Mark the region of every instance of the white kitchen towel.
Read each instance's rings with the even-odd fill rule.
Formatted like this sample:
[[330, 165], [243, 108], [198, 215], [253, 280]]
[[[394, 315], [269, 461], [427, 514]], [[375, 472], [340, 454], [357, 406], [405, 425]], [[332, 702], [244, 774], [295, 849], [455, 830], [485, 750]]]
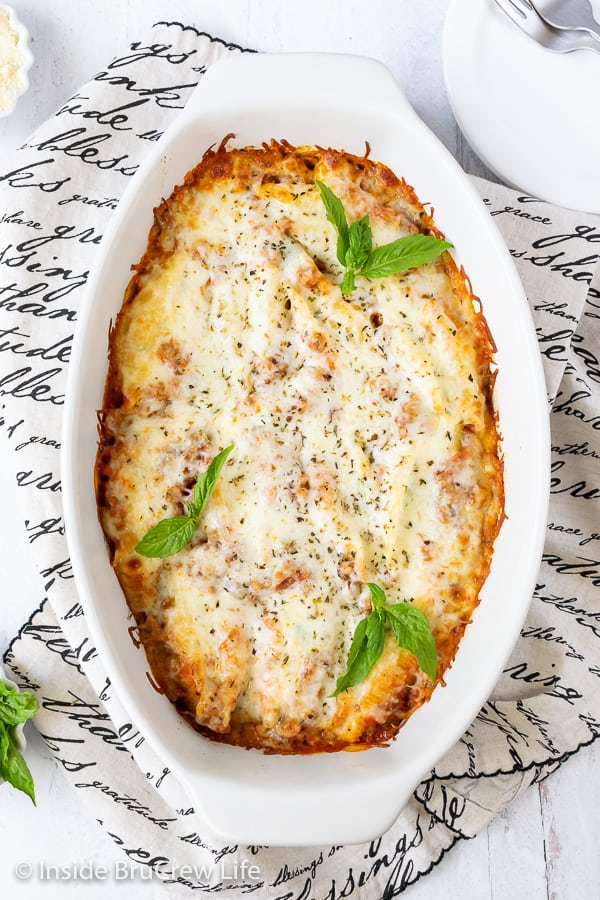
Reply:
[[526, 288], [538, 334], [552, 410], [552, 484], [547, 539], [535, 593], [520, 640], [491, 697], [457, 745], [435, 766], [385, 836], [361, 846], [290, 849], [226, 846], [198, 824], [185, 793], [130, 720], [115, 695], [90, 638], [72, 577], [62, 519], [59, 468], [61, 418], [66, 374], [77, 311], [99, 241], [123, 191], [151, 145], [175, 118], [208, 65], [224, 54], [242, 51], [181, 24], [160, 22], [148, 39], [136, 42], [76, 94], [3, 167], [0, 173], [0, 427], [5, 453], [14, 465], [33, 561], [40, 573], [40, 604], [13, 643], [5, 659], [19, 684], [37, 692], [41, 706], [35, 722], [65, 773], [132, 866], [155, 881], [155, 896], [189, 896], [190, 892], [256, 893], [261, 898], [309, 900], [392, 897], [431, 869], [451, 846], [481, 829], [525, 787], [544, 776], [600, 733], [600, 327], [599, 219], [555, 208], [478, 178], [475, 183], [506, 240]]

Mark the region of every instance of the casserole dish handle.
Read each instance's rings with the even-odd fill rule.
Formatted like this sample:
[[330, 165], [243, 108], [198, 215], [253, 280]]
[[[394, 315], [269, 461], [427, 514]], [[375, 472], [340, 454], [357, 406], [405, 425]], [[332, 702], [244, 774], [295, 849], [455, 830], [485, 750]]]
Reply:
[[381, 62], [369, 57], [341, 54], [305, 53], [274, 54], [244, 53], [224, 58], [210, 66], [187, 102], [182, 118], [186, 119], [235, 107], [260, 109], [262, 96], [268, 99], [269, 108], [279, 103], [284, 111], [304, 104], [307, 94], [315, 98], [315, 112], [322, 106], [330, 111], [332, 106], [346, 113], [366, 108], [373, 113], [395, 113], [420, 121], [388, 69]]
[[362, 762], [357, 762], [354, 780], [336, 778], [336, 766], [346, 769], [346, 761], [327, 760], [325, 764], [331, 767], [331, 779], [324, 792], [317, 789], [310, 776], [310, 759], [301, 758], [289, 766], [290, 759], [269, 757], [270, 766], [276, 770], [272, 779], [258, 769], [250, 780], [238, 767], [238, 761], [227, 755], [233, 763], [232, 771], [228, 769], [230, 780], [179, 764], [176, 771], [186, 786], [200, 827], [226, 841], [250, 845], [304, 847], [331, 844], [359, 844], [375, 839], [391, 827], [420, 779], [420, 773], [414, 763], [409, 764], [406, 771], [396, 771], [394, 779], [366, 777]]

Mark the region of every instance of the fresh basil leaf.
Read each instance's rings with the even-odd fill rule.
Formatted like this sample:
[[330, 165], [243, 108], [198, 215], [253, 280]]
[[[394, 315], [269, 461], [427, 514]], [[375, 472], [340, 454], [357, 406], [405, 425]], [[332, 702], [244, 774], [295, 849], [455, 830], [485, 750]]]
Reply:
[[7, 728], [3, 722], [0, 722], [0, 769], [5, 764], [8, 756], [9, 744], [9, 736]]
[[351, 682], [351, 678], [350, 674], [359, 657], [365, 653], [367, 642], [367, 618], [360, 620], [354, 631], [354, 635], [351, 643], [345, 670], [342, 675], [338, 678], [332, 697], [336, 696], [350, 687], [352, 683], [356, 684], [358, 682]]
[[374, 583], [367, 583], [366, 586], [369, 590], [373, 609], [383, 609], [386, 603], [386, 597], [385, 593], [381, 587]]
[[397, 641], [398, 646], [410, 652], [415, 656], [420, 667], [433, 683], [435, 680], [438, 661], [436, 643], [426, 616], [416, 607], [408, 602], [386, 606], [385, 611], [389, 622]]
[[190, 507], [190, 515], [198, 520], [203, 510], [205, 505], [213, 490], [222, 468], [227, 458], [233, 449], [234, 444], [232, 444], [217, 454], [207, 468], [198, 478], [195, 485], [193, 495], [193, 503]]
[[164, 558], [175, 554], [181, 550], [184, 545], [190, 541], [193, 536], [197, 523], [195, 518], [187, 516], [179, 516], [160, 520], [158, 524], [149, 530], [135, 548], [136, 553], [149, 558]]
[[346, 256], [349, 245], [349, 228], [344, 208], [342, 202], [329, 187], [317, 179], [314, 180], [319, 189], [326, 211], [328, 220], [334, 227], [338, 236], [336, 252], [338, 260], [342, 266], [346, 266]]
[[436, 258], [445, 250], [453, 246], [448, 242], [429, 235], [417, 234], [411, 234], [379, 247], [372, 251], [367, 262], [362, 269], [361, 274], [368, 278], [380, 278], [395, 274], [409, 269], [418, 267]]
[[157, 525], [150, 529], [136, 546], [135, 551], [141, 555], [151, 558], [163, 558], [173, 555], [181, 550], [183, 546], [191, 540], [206, 503], [212, 492], [222, 468], [234, 445], [232, 444], [216, 455], [205, 471], [198, 478], [194, 487], [193, 496], [193, 501], [187, 504], [187, 515], [163, 519]]
[[378, 613], [374, 612], [359, 622], [355, 631], [349, 654], [345, 672], [337, 679], [335, 691], [329, 696], [333, 697], [364, 680], [367, 676], [381, 655], [385, 633], [385, 621]]
[[344, 296], [349, 296], [355, 288], [355, 279], [353, 270], [348, 269], [345, 273], [342, 281], [340, 284], [340, 290]]
[[372, 234], [369, 217], [366, 215], [350, 224], [348, 234], [349, 241], [345, 261], [346, 266], [352, 268], [356, 271], [362, 270], [369, 259], [372, 249]]
[[0, 720], [8, 725], [16, 725], [24, 722], [35, 714], [39, 707], [37, 699], [33, 693], [25, 691], [21, 692], [17, 689], [10, 686], [4, 682], [0, 680]]
[[386, 621], [384, 611], [375, 610], [367, 617], [367, 624], [366, 633], [367, 643], [366, 652], [367, 660], [370, 664], [366, 675], [382, 655], [385, 638], [385, 629]]
[[12, 736], [8, 733], [8, 743], [4, 745], [6, 752], [4, 757], [0, 759], [0, 777], [28, 795], [35, 805], [35, 796], [33, 779], [29, 769], [24, 759], [12, 740]]
[[333, 697], [364, 680], [382, 654], [385, 640], [386, 622], [390, 625], [399, 646], [415, 656], [420, 667], [433, 683], [436, 677], [438, 660], [435, 640], [426, 617], [418, 608], [409, 603], [388, 605], [385, 593], [381, 587], [374, 583], [367, 583], [371, 598], [372, 608], [370, 615], [360, 621], [355, 631], [349, 653], [346, 670], [337, 680], [335, 692], [329, 696]]
[[355, 275], [360, 274], [369, 279], [384, 277], [418, 267], [436, 258], [445, 250], [453, 246], [450, 242], [427, 235], [419, 234], [407, 235], [380, 247], [372, 249], [372, 232], [368, 215], [362, 217], [349, 225], [342, 202], [328, 186], [315, 179], [325, 206], [328, 221], [333, 224], [338, 236], [336, 252], [338, 260], [345, 269], [344, 277], [340, 285], [340, 290], [344, 296], [349, 296], [355, 288]]

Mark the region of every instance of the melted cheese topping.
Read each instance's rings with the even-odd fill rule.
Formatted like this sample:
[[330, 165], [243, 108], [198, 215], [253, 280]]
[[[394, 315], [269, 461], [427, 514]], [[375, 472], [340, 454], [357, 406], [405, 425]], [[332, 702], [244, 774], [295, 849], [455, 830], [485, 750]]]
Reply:
[[[345, 666], [355, 626], [370, 610], [367, 580], [382, 585], [390, 602], [412, 601], [427, 615], [439, 645], [439, 678], [451, 661], [487, 572], [502, 505], [501, 467], [490, 397], [490, 341], [467, 287], [449, 256], [400, 275], [371, 281], [361, 278], [349, 299], [340, 293], [335, 237], [313, 178], [323, 179], [342, 200], [351, 220], [369, 214], [375, 247], [417, 230], [438, 232], [410, 189], [381, 166], [343, 154], [273, 144], [260, 150], [212, 151], [158, 211], [156, 225], [111, 337], [111, 368], [107, 386], [98, 469], [100, 515], [113, 552], [113, 562], [135, 616], [156, 679], [185, 715], [212, 738], [285, 752], [385, 741], [431, 693], [431, 686], [410, 655], [388, 633], [382, 657], [364, 682], [334, 699], [330, 696]], [[178, 554], [163, 560], [141, 559], [132, 548], [158, 519], [182, 513], [195, 479], [217, 452], [233, 442], [234, 449], [222, 471], [193, 541]]]

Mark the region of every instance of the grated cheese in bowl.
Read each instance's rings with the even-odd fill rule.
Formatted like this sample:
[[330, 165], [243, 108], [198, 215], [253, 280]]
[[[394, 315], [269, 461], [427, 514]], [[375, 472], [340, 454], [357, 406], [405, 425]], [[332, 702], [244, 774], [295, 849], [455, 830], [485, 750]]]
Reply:
[[18, 99], [27, 89], [29, 85], [27, 73], [32, 63], [33, 59], [28, 46], [28, 33], [10, 6], [0, 5], [0, 116], [6, 116], [12, 113]]

